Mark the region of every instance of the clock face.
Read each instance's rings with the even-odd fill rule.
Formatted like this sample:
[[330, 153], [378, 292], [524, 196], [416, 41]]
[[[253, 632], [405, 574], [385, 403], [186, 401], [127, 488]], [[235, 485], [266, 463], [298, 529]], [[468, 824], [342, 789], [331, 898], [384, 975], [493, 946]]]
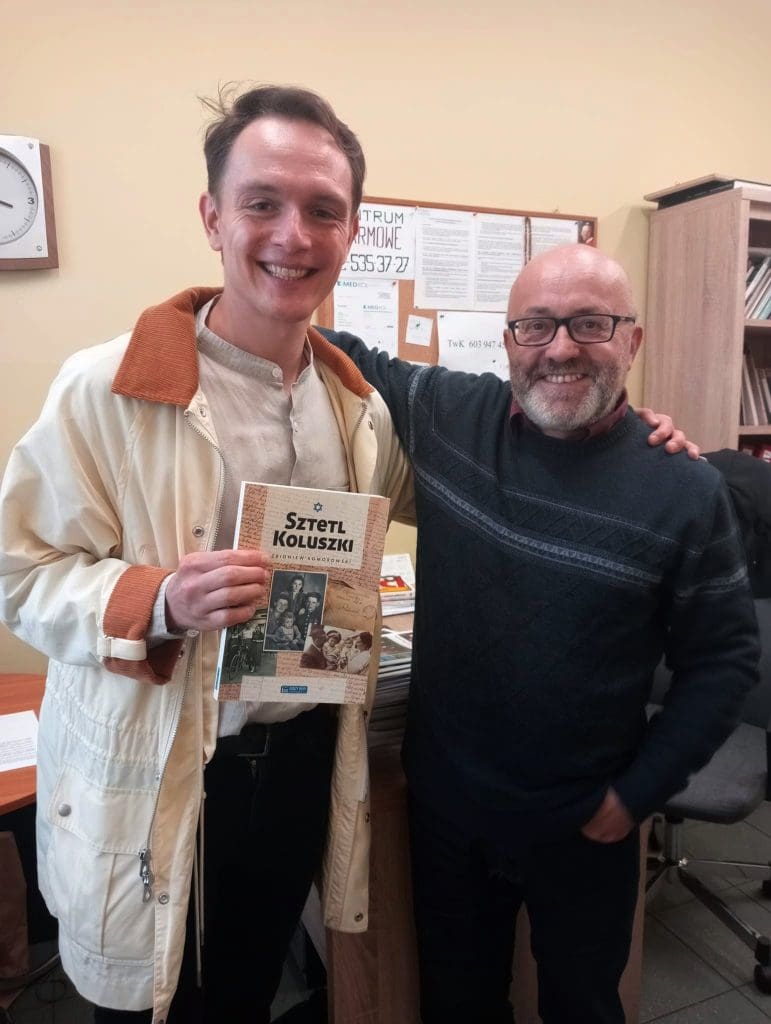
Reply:
[[21, 163], [0, 149], [0, 246], [16, 241], [24, 235], [33, 225], [39, 209], [39, 199], [38, 192], [32, 177]]

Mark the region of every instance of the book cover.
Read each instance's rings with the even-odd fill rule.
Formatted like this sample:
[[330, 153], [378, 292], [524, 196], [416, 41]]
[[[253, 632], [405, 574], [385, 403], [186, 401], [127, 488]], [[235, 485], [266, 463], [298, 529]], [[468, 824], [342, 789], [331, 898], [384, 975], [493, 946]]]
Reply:
[[271, 565], [267, 603], [246, 623], [223, 630], [215, 682], [215, 695], [218, 700], [233, 700], [326, 703], [363, 703], [366, 697], [369, 665], [378, 613], [380, 572], [386, 531], [389, 499], [373, 495], [244, 482], [241, 489], [234, 547], [260, 549], [270, 557]]

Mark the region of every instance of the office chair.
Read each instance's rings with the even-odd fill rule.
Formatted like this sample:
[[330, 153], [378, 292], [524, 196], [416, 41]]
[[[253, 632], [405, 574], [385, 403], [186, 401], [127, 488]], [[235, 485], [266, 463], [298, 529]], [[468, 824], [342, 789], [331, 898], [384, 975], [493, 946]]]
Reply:
[[[771, 597], [755, 599], [762, 646], [759, 684], [750, 694], [743, 709], [740, 724], [705, 766], [693, 776], [685, 789], [671, 798], [662, 810], [663, 830], [659, 850], [649, 852], [646, 893], [649, 897], [664, 878], [681, 883], [753, 951], [756, 961], [753, 978], [760, 992], [771, 993], [771, 939], [759, 933], [738, 917], [692, 870], [700, 868], [712, 872], [740, 869], [745, 877], [762, 879], [762, 894], [771, 899], [771, 860], [761, 863], [697, 859], [684, 856], [682, 848], [682, 823], [686, 819], [730, 825], [743, 820], [765, 800], [771, 799], [769, 760], [771, 747]], [[669, 673], [660, 665], [654, 681], [650, 711], [654, 714], [669, 683]], [[768, 853], [771, 859], [771, 838]]]

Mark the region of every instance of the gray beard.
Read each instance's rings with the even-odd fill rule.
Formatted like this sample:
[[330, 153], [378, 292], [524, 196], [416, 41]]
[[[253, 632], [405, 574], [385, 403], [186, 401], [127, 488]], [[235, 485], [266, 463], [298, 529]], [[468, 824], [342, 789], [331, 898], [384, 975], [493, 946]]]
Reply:
[[568, 433], [586, 428], [596, 422], [613, 409], [623, 388], [625, 375], [618, 368], [610, 367], [592, 370], [592, 386], [581, 400], [569, 407], [563, 403], [556, 405], [549, 402], [534, 390], [534, 385], [544, 372], [566, 374], [586, 371], [583, 367], [567, 364], [552, 366], [548, 362], [533, 371], [527, 372], [510, 365], [510, 377], [513, 397], [530, 421], [544, 431], [556, 431]]

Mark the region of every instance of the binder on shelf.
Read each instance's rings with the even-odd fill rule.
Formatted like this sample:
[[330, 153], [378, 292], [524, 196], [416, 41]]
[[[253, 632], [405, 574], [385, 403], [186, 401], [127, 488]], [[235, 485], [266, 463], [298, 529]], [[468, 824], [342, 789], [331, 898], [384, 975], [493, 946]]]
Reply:
[[658, 203], [659, 209], [675, 205], [718, 192], [745, 187], [763, 190], [767, 190], [771, 199], [771, 184], [735, 178], [713, 173], [694, 179], [673, 185], [661, 190], [647, 194], [643, 198], [648, 201]]

